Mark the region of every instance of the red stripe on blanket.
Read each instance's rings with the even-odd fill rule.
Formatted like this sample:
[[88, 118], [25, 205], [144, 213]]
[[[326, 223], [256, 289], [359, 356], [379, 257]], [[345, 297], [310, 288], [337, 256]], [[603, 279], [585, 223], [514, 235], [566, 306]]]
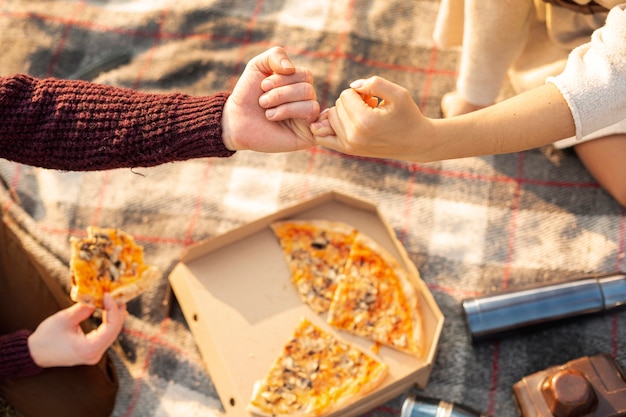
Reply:
[[[515, 240], [517, 224], [517, 218], [519, 213], [521, 192], [521, 181], [524, 170], [524, 153], [518, 153], [518, 161], [516, 181], [516, 186], [513, 199], [511, 206], [509, 225], [508, 252], [502, 279], [501, 290], [505, 290], [508, 288], [513, 259], [515, 254]], [[499, 352], [499, 341], [495, 340], [493, 345], [494, 349], [492, 360], [492, 370], [491, 383], [489, 391], [489, 396], [488, 415], [494, 415], [497, 400], [496, 395], [498, 390], [499, 372], [500, 367], [499, 362], [500, 357]]]
[[166, 18], [169, 13], [169, 9], [163, 9], [160, 14], [160, 19], [158, 25], [158, 29], [154, 39], [153, 45], [148, 52], [145, 61], [138, 74], [133, 86], [134, 89], [139, 89], [142, 78], [145, 73], [150, 66], [152, 62], [155, 53], [157, 49], [161, 43], [164, 37], [163, 36], [162, 31]]
[[[345, 46], [345, 42], [349, 32], [342, 31], [339, 35], [336, 47], [331, 55], [331, 64], [326, 79], [320, 99], [321, 106], [326, 107], [328, 102], [329, 88], [336, 73], [337, 66], [341, 60]], [[346, 28], [350, 27], [349, 23], [354, 12], [354, 0], [352, 0], [347, 3], [344, 15], [345, 24], [341, 26]]]
[[[264, 0], [258, 0], [255, 10], [250, 20], [245, 37], [241, 38], [210, 33], [193, 34], [167, 32], [163, 31], [161, 23], [156, 32], [136, 30], [128, 30], [104, 25], [73, 17], [67, 18], [57, 16], [34, 13], [26, 13], [13, 11], [0, 13], [1, 16], [13, 19], [33, 19], [65, 25], [69, 28], [81, 28], [96, 31], [127, 35], [132, 37], [149, 38], [154, 38], [157, 43], [167, 40], [204, 39], [243, 45], [240, 64], [235, 66], [233, 73], [233, 77], [238, 77], [242, 69], [242, 65], [246, 50], [252, 46], [268, 48], [275, 43], [266, 41], [251, 41], [252, 30], [262, 8]], [[401, 72], [414, 73], [424, 73], [441, 77], [456, 77], [457, 70], [439, 69], [430, 66], [426, 67], [395, 64], [352, 55], [337, 48], [331, 53], [295, 48], [284, 45], [284, 47], [291, 56], [298, 55], [321, 59], [328, 59], [335, 63], [345, 60], [366, 65], [378, 69], [387, 69]], [[328, 87], [333, 72], [331, 67], [320, 101], [324, 106], [328, 99]], [[62, 48], [57, 50], [49, 71], [50, 76], [55, 65]], [[349, 11], [354, 10], [354, 3], [352, 0], [348, 6]], [[339, 38], [344, 38], [348, 35], [343, 32]], [[233, 78], [231, 89], [237, 79]], [[69, 31], [63, 35], [67, 37]], [[338, 44], [344, 42], [340, 40]]]
[[82, 0], [83, 1], [79, 2], [69, 18], [65, 23], [65, 27], [59, 43], [51, 59], [47, 74], [49, 76], [53, 76], [55, 68], [61, 53], [64, 48], [71, 31], [74, 25], [75, 17], [84, 9], [86, 1]]
[[497, 340], [493, 342], [493, 347], [494, 349], [492, 358], [491, 379], [489, 391], [488, 415], [495, 415], [496, 398], [498, 384], [499, 370], [499, 341]]
[[143, 381], [148, 372], [152, 355], [156, 347], [157, 341], [161, 339], [161, 336], [165, 334], [167, 329], [167, 325], [170, 319], [166, 317], [161, 324], [160, 332], [156, 334], [149, 339], [149, 345], [145, 360], [142, 369], [141, 373], [136, 379], [132, 397], [125, 415], [127, 417], [129, 417], [132, 413], [139, 397], [140, 396], [141, 388]]
[[244, 61], [249, 45], [253, 43], [251, 40], [253, 30], [256, 25], [259, 15], [263, 8], [264, 0], [257, 0], [254, 10], [248, 22], [244, 39], [238, 42], [242, 44], [232, 76], [229, 82], [228, 89], [232, 91], [245, 65]]

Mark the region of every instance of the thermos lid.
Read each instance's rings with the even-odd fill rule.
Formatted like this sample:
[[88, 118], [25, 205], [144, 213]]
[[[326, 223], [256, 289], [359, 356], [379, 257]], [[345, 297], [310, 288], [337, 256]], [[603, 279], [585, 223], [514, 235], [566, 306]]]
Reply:
[[439, 404], [439, 400], [428, 399], [422, 398], [418, 399], [415, 394], [408, 394], [404, 402], [401, 411], [400, 417], [434, 417], [438, 415]]
[[489, 417], [462, 405], [448, 402], [438, 399], [418, 396], [415, 392], [410, 392], [405, 399], [401, 411], [400, 417]]

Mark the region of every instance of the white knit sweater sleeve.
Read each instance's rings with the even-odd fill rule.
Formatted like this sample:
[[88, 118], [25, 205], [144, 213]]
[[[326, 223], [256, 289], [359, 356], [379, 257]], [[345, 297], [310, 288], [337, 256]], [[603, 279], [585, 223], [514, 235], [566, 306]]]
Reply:
[[574, 119], [576, 130], [576, 138], [580, 139], [593, 132], [626, 118], [626, 3], [610, 9], [605, 26], [597, 30], [593, 34], [590, 42], [575, 49], [570, 53], [565, 69], [560, 75], [548, 78], [547, 82], [553, 83], [560, 91], [569, 106]]

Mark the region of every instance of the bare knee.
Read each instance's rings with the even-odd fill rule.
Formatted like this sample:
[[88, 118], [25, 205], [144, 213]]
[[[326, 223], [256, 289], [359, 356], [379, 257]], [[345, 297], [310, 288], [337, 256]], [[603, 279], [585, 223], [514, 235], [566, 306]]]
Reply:
[[574, 147], [580, 159], [590, 173], [596, 180], [622, 207], [626, 207], [626, 134], [619, 134], [584, 142]]

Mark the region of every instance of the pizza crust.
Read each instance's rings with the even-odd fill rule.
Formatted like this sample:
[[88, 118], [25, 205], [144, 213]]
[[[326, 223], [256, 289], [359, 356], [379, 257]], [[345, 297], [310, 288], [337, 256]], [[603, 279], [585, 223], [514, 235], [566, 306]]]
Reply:
[[291, 274], [291, 279], [302, 301], [314, 311], [320, 314], [328, 311], [339, 278], [342, 272], [344, 261], [349, 252], [351, 243], [357, 232], [355, 228], [345, 223], [318, 219], [313, 220], [294, 220], [272, 222], [271, 227], [279, 242]]
[[248, 411], [260, 416], [283, 417], [324, 417], [363, 398], [383, 383], [388, 375], [388, 365], [375, 355], [364, 351], [316, 325], [303, 317], [294, 332], [292, 339], [287, 343], [263, 380], [257, 381], [254, 386], [253, 394], [247, 407]]
[[407, 273], [387, 250], [367, 235], [359, 234], [354, 241], [350, 255], [331, 304], [327, 321], [334, 327], [408, 353], [421, 358], [423, 351], [423, 323], [417, 290], [411, 281]]
[[[277, 237], [291, 273], [291, 279], [302, 301], [316, 313], [326, 315], [325, 320], [332, 330], [327, 331], [328, 336], [339, 340], [355, 352], [376, 360], [379, 366], [356, 386], [333, 380], [336, 376], [328, 375], [330, 381], [322, 392], [346, 391], [341, 395], [327, 402], [311, 398], [301, 407], [292, 406], [291, 401], [299, 398], [292, 393], [283, 393], [281, 388], [290, 384], [271, 385], [268, 381], [280, 380], [283, 371], [281, 361], [286, 352], [298, 352], [306, 349], [298, 349], [299, 327], [295, 332], [291, 347], [285, 347], [282, 354], [262, 380], [255, 382], [252, 396], [247, 408], [249, 412], [265, 417], [323, 417], [358, 401], [379, 387], [387, 377], [389, 367], [373, 353], [364, 351], [336, 337], [336, 331], [345, 331], [375, 342], [374, 348], [385, 345], [420, 358], [424, 350], [423, 334], [424, 330], [419, 301], [419, 293], [409, 274], [388, 251], [371, 238], [359, 232], [353, 227], [345, 223], [318, 219], [278, 221], [270, 226]], [[316, 392], [316, 386], [312, 385], [302, 395], [306, 396]], [[341, 369], [335, 364], [331, 369]], [[268, 409], [268, 402], [273, 405]]]
[[148, 289], [154, 286], [157, 282], [161, 275], [160, 271], [155, 267], [149, 266], [140, 276], [136, 281], [125, 286], [119, 287], [111, 292], [112, 298], [119, 303], [126, 303], [135, 298]]
[[[247, 411], [255, 415], [262, 417], [312, 417], [316, 416], [319, 417], [319, 415], [311, 414], [306, 412], [296, 413], [284, 413], [282, 414], [269, 412], [264, 410], [258, 406], [252, 403], [249, 403], [246, 408]], [[257, 381], [254, 385], [252, 397], [258, 396], [260, 390], [262, 386], [262, 381]]]

